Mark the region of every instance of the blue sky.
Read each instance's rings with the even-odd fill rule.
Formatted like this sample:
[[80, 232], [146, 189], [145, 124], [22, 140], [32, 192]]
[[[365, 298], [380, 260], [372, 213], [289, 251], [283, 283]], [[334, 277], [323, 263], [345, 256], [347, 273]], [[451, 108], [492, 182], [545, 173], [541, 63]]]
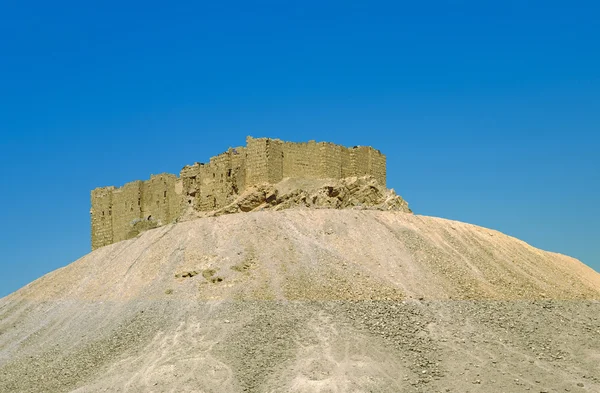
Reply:
[[89, 253], [89, 193], [92, 188], [148, 178], [151, 173], [177, 173], [186, 164], [205, 160], [231, 146], [243, 145], [245, 135], [274, 137], [294, 141], [325, 140], [347, 145], [373, 145], [388, 156], [388, 185], [407, 199], [415, 213], [449, 218], [497, 229], [541, 248], [571, 255], [600, 271], [600, 27], [598, 2], [510, 1], [471, 1], [387, 2], [369, 1], [237, 2], [47, 2], [3, 0], [0, 4], [0, 206], [0, 296], [6, 295], [42, 275]]

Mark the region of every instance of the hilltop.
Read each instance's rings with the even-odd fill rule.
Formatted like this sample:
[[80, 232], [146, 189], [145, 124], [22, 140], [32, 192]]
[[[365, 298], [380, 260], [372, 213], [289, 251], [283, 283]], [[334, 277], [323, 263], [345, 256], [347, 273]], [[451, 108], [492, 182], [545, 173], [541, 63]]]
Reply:
[[323, 181], [336, 182], [351, 178], [369, 177], [386, 193], [386, 157], [379, 150], [366, 146], [345, 147], [331, 143], [310, 141], [306, 143], [286, 142], [278, 139], [246, 137], [247, 145], [229, 149], [225, 152], [210, 158], [208, 163], [196, 163], [183, 167], [179, 176], [166, 173], [151, 176], [147, 181], [136, 180], [119, 187], [110, 186], [97, 188], [91, 191], [91, 236], [92, 250], [107, 245], [130, 238], [130, 233], [137, 231], [132, 227], [141, 221], [151, 221], [144, 226], [156, 227], [179, 221], [191, 211], [203, 215], [208, 212], [224, 210], [241, 196], [256, 187], [272, 186], [285, 181]]
[[164, 226], [141, 233], [137, 237], [100, 248], [69, 265], [51, 273], [0, 300], [0, 391], [258, 392], [410, 392], [571, 391], [597, 391], [600, 323], [600, 275], [573, 258], [537, 249], [499, 232], [464, 223], [395, 211], [297, 208], [208, 217]]

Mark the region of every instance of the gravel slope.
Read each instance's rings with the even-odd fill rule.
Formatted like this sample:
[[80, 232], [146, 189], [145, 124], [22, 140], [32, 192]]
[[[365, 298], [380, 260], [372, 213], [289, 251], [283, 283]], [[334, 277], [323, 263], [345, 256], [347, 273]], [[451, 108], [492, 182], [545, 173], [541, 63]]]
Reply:
[[190, 221], [148, 231], [134, 239], [103, 247], [0, 300], [0, 392], [126, 392], [485, 392], [600, 391], [600, 275], [578, 261], [562, 255], [541, 251], [499, 232], [459, 222], [395, 212], [314, 209], [238, 214]]

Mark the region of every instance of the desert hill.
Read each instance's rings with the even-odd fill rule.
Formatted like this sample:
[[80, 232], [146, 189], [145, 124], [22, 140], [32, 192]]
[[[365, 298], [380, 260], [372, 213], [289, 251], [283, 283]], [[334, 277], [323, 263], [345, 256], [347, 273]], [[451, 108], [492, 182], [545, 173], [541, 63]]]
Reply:
[[537, 249], [499, 232], [464, 223], [394, 211], [313, 209], [293, 209], [207, 217], [146, 231], [134, 238], [97, 249], [72, 264], [48, 274], [0, 301], [0, 392], [114, 392], [441, 392], [600, 391], [600, 275], [574, 258]]

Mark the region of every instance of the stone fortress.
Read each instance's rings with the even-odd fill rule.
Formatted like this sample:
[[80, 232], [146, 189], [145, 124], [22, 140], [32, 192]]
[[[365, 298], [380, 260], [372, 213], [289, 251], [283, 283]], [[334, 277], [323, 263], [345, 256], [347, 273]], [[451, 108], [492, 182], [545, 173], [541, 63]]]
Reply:
[[211, 158], [208, 164], [197, 163], [184, 167], [178, 176], [171, 174], [154, 175], [147, 181], [133, 181], [119, 188], [113, 186], [94, 189], [91, 193], [91, 226], [92, 250], [135, 236], [142, 225], [153, 227], [174, 222], [180, 219], [186, 211], [207, 212], [224, 208], [233, 202], [249, 188], [262, 184], [276, 184], [287, 178], [298, 179], [342, 179], [369, 176], [381, 187], [386, 188], [386, 158], [381, 152], [371, 147], [361, 146], [349, 148], [325, 142], [292, 143], [276, 139], [247, 137], [245, 147], [230, 148], [226, 152]]

